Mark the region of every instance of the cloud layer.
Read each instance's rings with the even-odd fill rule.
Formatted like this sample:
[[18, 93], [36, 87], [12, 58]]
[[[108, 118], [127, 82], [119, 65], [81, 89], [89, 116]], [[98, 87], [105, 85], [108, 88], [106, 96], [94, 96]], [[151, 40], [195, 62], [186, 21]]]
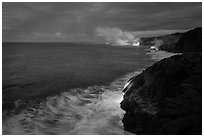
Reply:
[[[195, 27], [202, 26], [202, 3], [198, 2], [168, 3], [169, 2], [161, 3], [140, 2], [126, 3], [112, 3], [110, 2], [106, 3], [76, 2], [78, 3], [70, 2], [49, 3], [11, 2], [13, 3], [5, 2], [2, 5], [2, 23], [3, 41], [49, 41], [76, 41], [74, 42], [85, 40], [83, 39], [99, 42], [95, 38], [96, 30], [105, 33], [109, 30], [105, 29], [107, 28], [111, 29], [111, 33], [117, 32], [122, 37], [126, 37], [129, 39], [133, 39], [132, 33], [134, 32], [134, 37], [148, 36], [155, 31], [160, 31], [162, 34], [164, 31], [181, 30], [186, 30]], [[55, 36], [55, 34], [63, 34], [61, 37]], [[37, 32], [41, 37], [35, 35]], [[98, 28], [104, 29], [105, 31], [99, 29]]]

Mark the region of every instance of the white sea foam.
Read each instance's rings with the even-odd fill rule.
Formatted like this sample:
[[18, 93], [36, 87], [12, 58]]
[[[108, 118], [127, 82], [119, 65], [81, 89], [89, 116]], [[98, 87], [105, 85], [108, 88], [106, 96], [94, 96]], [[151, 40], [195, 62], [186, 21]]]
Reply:
[[156, 60], [158, 61], [162, 59], [171, 57], [171, 56], [179, 54], [180, 53], [174, 53], [163, 51], [153, 51], [151, 52], [150, 52], [145, 53], [151, 56], [151, 59]]
[[120, 103], [122, 100], [122, 92], [123, 87], [129, 78], [130, 78], [134, 75], [136, 75], [140, 72], [130, 73], [116, 80], [107, 86], [92, 86], [85, 89], [72, 89], [71, 91], [65, 92], [57, 96], [49, 97], [44, 101], [39, 104], [38, 107], [34, 107], [27, 109], [23, 110], [20, 114], [15, 114], [3, 120], [3, 134], [131, 134], [123, 130], [122, 119], [124, 112], [120, 107]]

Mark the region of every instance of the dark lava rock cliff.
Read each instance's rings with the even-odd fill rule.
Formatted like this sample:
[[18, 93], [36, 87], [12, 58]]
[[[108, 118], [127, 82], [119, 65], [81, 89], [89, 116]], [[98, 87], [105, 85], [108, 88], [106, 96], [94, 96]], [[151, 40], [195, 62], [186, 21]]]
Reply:
[[189, 53], [187, 54], [177, 55], [161, 60], [145, 70], [140, 74], [136, 76], [131, 79], [131, 86], [127, 88], [124, 97], [123, 101], [121, 103], [121, 108], [126, 111], [123, 119], [124, 129], [127, 131], [137, 134], [165, 134], [163, 135], [172, 134], [202, 134], [202, 78], [202, 57], [201, 53]]
[[155, 46], [159, 48], [160, 50], [171, 51], [173, 50], [171, 49], [174, 49], [180, 38], [183, 34], [184, 33], [173, 33], [175, 34], [171, 34], [157, 37], [143, 38], [140, 39], [140, 41], [141, 45], [146, 46]]
[[182, 35], [180, 39], [176, 45], [174, 49], [172, 49], [172, 51], [177, 52], [183, 53], [190, 52], [202, 52], [202, 28], [198, 27], [199, 28], [195, 28], [191, 30], [190, 30]]
[[192, 29], [184, 33], [176, 33], [162, 36], [158, 37], [145, 38], [141, 38], [140, 43], [144, 46], [156, 46], [160, 50], [171, 52], [179, 53], [194, 52], [202, 52], [202, 29], [201, 27], [197, 27], [197, 28]]

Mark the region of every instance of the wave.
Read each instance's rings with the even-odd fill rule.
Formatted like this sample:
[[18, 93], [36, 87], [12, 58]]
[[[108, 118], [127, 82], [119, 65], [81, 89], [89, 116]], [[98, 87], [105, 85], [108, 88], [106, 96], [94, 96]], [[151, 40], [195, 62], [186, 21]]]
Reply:
[[163, 51], [153, 51], [151, 52], [147, 52], [146, 54], [151, 56], [151, 59], [154, 60], [158, 61], [162, 59], [171, 57], [171, 56], [179, 54], [180, 53], [174, 53]]
[[[3, 113], [3, 124], [2, 128], [3, 134], [11, 134], [15, 135], [20, 134], [40, 134], [42, 135], [47, 134], [51, 135], [52, 134], [84, 134], [105, 134], [103, 135], [112, 134], [132, 134], [123, 130], [123, 126], [121, 121], [123, 116], [124, 112], [120, 107], [120, 103], [122, 100], [122, 92], [123, 87], [129, 78], [140, 73], [141, 72], [132, 72], [117, 79], [111, 83], [107, 86], [91, 86], [85, 89], [78, 88], [63, 92], [59, 95], [48, 97], [43, 101], [37, 104], [30, 106], [23, 110], [18, 114], [13, 113], [12, 115], [7, 117]], [[21, 101], [16, 101], [16, 108], [12, 111], [15, 111], [21, 103]]]

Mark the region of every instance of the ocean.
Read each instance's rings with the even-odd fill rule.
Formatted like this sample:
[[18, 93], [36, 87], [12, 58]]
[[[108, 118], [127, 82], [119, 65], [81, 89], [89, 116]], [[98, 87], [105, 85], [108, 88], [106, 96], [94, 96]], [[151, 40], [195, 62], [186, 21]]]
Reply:
[[102, 134], [132, 134], [123, 130], [123, 126], [121, 121], [124, 111], [120, 109], [120, 103], [122, 99], [122, 91], [123, 87], [129, 78], [140, 73], [145, 68], [151, 65], [155, 62], [147, 52], [144, 47], [114, 46], [87, 44], [59, 43], [3, 43], [2, 52], [2, 95], [3, 113], [2, 130], [3, 134], [23, 134], [27, 135], [32, 134], [44, 135], [49, 134], [93, 134], [97, 135]]

